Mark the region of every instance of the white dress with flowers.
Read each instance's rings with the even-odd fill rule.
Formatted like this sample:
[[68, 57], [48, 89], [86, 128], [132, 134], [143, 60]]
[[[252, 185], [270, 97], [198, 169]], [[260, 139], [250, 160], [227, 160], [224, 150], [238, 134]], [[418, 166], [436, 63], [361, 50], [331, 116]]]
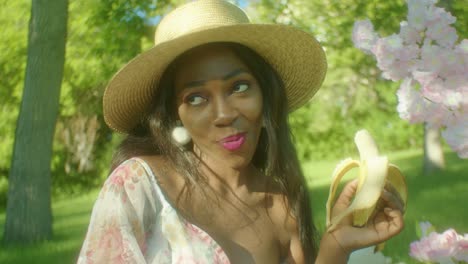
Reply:
[[177, 212], [167, 201], [160, 189], [149, 165], [143, 160], [135, 158], [126, 161], [113, 171], [105, 183], [94, 206], [88, 231], [78, 259], [78, 263], [174, 263], [198, 264], [229, 263], [227, 256], [220, 246], [206, 232], [182, 218]]

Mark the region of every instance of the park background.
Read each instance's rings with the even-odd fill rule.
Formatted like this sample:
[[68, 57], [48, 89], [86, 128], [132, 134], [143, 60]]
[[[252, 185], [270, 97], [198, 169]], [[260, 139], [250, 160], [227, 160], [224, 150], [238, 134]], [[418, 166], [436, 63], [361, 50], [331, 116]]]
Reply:
[[[468, 162], [457, 157], [440, 138], [436, 137], [443, 154], [443, 162], [431, 166], [425, 158], [425, 132], [423, 124], [412, 124], [400, 119], [396, 110], [398, 84], [383, 79], [373, 58], [353, 47], [351, 36], [353, 24], [357, 20], [369, 18], [379, 33], [384, 36], [399, 32], [399, 22], [407, 19], [406, 1], [346, 0], [246, 0], [234, 2], [244, 7], [253, 22], [281, 23], [295, 26], [312, 33], [322, 44], [326, 50], [329, 68], [324, 85], [311, 102], [291, 115], [291, 123], [298, 152], [311, 190], [315, 223], [323, 232], [325, 220], [325, 206], [331, 174], [335, 165], [343, 158], [358, 156], [352, 139], [356, 131], [366, 127], [375, 138], [382, 152], [388, 154], [392, 162], [399, 166], [407, 177], [409, 192], [409, 199], [405, 230], [400, 235], [388, 242], [383, 252], [395, 262], [417, 263], [408, 256], [409, 244], [418, 239], [416, 227], [419, 221], [431, 221], [439, 231], [454, 227], [459, 233], [468, 233], [468, 180]], [[71, 263], [75, 261], [86, 231], [92, 206], [100, 187], [108, 174], [112, 151], [123, 137], [112, 132], [103, 121], [101, 104], [103, 92], [107, 82], [118, 69], [137, 54], [151, 47], [155, 28], [162, 14], [187, 1], [165, 0], [68, 0], [67, 12], [63, 15], [67, 20], [65, 57], [50, 167], [50, 192], [39, 193], [51, 200], [53, 218], [47, 223], [53, 227], [48, 237], [22, 239], [11, 244], [6, 238], [0, 246], [0, 263]], [[66, 0], [14, 0], [0, 0], [0, 24], [1, 28], [0, 59], [0, 236], [4, 238], [7, 209], [8, 184], [11, 177], [16, 127], [25, 87], [25, 75], [28, 57], [28, 32], [33, 2], [40, 3], [45, 12], [53, 12], [55, 5]], [[445, 0], [438, 3], [458, 18], [454, 25], [461, 40], [466, 38], [468, 30], [468, 6], [465, 0]], [[46, 146], [29, 146], [34, 155], [47, 156]], [[20, 214], [19, 216], [36, 220], [36, 215]], [[23, 175], [22, 179], [27, 180], [38, 175]], [[24, 161], [25, 166], [35, 166], [33, 161]], [[36, 104], [47, 104], [37, 99]], [[44, 197], [31, 197], [38, 200]]]

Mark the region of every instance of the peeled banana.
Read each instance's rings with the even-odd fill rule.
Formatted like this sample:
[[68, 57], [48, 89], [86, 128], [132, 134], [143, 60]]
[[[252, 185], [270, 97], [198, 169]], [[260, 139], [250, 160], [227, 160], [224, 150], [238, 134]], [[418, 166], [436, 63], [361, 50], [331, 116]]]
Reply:
[[[404, 177], [399, 168], [388, 162], [388, 157], [380, 155], [376, 144], [369, 132], [366, 130], [359, 130], [355, 136], [355, 143], [358, 149], [360, 156], [360, 160], [354, 160], [350, 158], [344, 160], [338, 164], [333, 173], [332, 180], [330, 187], [328, 200], [326, 206], [327, 215], [326, 218], [327, 231], [330, 232], [336, 229], [337, 225], [348, 215], [352, 214], [353, 225], [358, 226], [364, 226], [375, 212], [382, 192], [386, 184], [390, 185], [394, 188], [406, 207], [407, 199], [407, 187]], [[338, 186], [344, 175], [352, 169], [359, 166], [358, 184], [354, 199], [349, 207], [338, 215], [331, 217], [331, 212]], [[376, 246], [376, 251], [383, 249], [383, 243]]]

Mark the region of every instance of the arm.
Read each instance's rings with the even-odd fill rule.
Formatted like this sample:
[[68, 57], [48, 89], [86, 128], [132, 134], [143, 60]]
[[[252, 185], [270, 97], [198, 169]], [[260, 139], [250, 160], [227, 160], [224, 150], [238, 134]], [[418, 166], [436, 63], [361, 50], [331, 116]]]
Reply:
[[88, 231], [79, 256], [78, 263], [119, 263], [124, 262], [145, 263], [146, 239], [149, 231], [149, 227], [160, 209], [160, 205], [156, 203], [157, 199], [152, 191], [148, 175], [141, 164], [135, 160], [128, 160], [113, 171], [105, 183], [94, 206]]

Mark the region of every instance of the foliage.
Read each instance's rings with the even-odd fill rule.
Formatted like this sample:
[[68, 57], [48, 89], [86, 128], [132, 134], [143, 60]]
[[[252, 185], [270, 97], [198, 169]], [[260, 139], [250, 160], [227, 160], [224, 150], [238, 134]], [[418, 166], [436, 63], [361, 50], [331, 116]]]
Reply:
[[27, 49], [26, 45], [27, 41], [27, 31], [30, 12], [30, 5], [27, 0], [16, 1], [0, 0], [0, 25], [2, 25], [2, 36], [5, 41], [0, 42], [0, 76], [2, 76], [0, 84], [0, 183], [0, 207], [6, 206], [7, 178], [11, 161], [16, 122], [18, 115], [24, 81], [25, 66]]
[[[327, 54], [328, 72], [323, 86], [309, 104], [291, 115], [291, 123], [296, 139], [298, 151], [303, 160], [342, 157], [354, 150], [353, 135], [358, 129], [367, 128], [377, 138], [382, 148], [403, 149], [410, 147], [422, 147], [423, 139], [423, 127], [411, 126], [399, 119], [396, 110], [396, 92], [398, 85], [385, 82], [375, 64], [374, 60], [353, 47], [351, 36], [354, 20], [369, 18], [382, 35], [388, 35], [397, 30], [399, 26], [399, 21], [404, 20], [406, 16], [405, 0], [390, 1], [366, 0], [353, 1], [349, 0], [338, 1], [330, 0], [284, 0], [280, 1], [268, 0], [251, 1], [252, 6], [248, 10], [250, 16], [256, 21], [282, 23], [299, 27], [313, 34], [322, 44]], [[465, 15], [468, 8], [459, 1], [444, 1], [454, 15], [462, 18], [454, 25], [462, 37], [468, 30]]]
[[256, 9], [250, 8], [250, 13], [257, 21], [276, 22], [294, 25], [312, 33], [322, 44], [327, 54], [329, 69], [323, 86], [309, 104], [295, 112], [291, 116], [291, 121], [297, 144], [298, 152], [303, 160], [342, 157], [346, 154], [351, 154], [354, 150], [353, 136], [356, 131], [363, 128], [368, 129], [377, 138], [382, 148], [397, 149], [422, 146], [422, 128], [412, 127], [399, 120], [395, 111], [396, 99], [395, 95], [396, 87], [386, 83], [380, 78], [379, 73], [372, 60], [353, 47], [351, 39], [352, 26], [356, 18], [367, 16], [372, 18], [382, 31], [389, 32], [393, 29], [390, 21], [398, 22], [400, 17], [404, 17], [404, 1], [326, 1], [286, 0], [280, 1], [262, 0], [256, 2]]
[[0, 25], [2, 25], [2, 36], [5, 41], [0, 41], [0, 76], [2, 76], [0, 84], [0, 143], [0, 174], [0, 178], [7, 176], [10, 165], [16, 121], [18, 115], [19, 105], [21, 99], [23, 82], [25, 70], [26, 55], [27, 51], [26, 45], [27, 41], [27, 32], [30, 8], [30, 4], [26, 0], [18, 1], [0, 0]]
[[[148, 47], [154, 27], [145, 17], [156, 15], [168, 6], [169, 1], [154, 1], [150, 0], [138, 1], [110, 0], [69, 0], [69, 19], [65, 67], [60, 100], [60, 111], [54, 144], [52, 167], [53, 190], [60, 192], [78, 191], [100, 183], [104, 174], [108, 172], [108, 166], [112, 149], [118, 142], [119, 137], [112, 134], [103, 121], [101, 106], [102, 95], [107, 82], [118, 69], [142, 50], [142, 47]], [[8, 177], [17, 115], [22, 93], [25, 65], [28, 24], [31, 2], [26, 0], [14, 1], [0, 0], [0, 23], [3, 27], [4, 41], [0, 43], [0, 76], [4, 76], [0, 85], [0, 138], [2, 142], [0, 149], [0, 179]], [[94, 140], [84, 139], [88, 142], [93, 143], [92, 158], [87, 169], [79, 171], [76, 163], [68, 162], [76, 153], [67, 146], [62, 135], [79, 133], [70, 122], [79, 115], [88, 120], [97, 119], [96, 130], [86, 134], [93, 136]], [[3, 207], [6, 193], [0, 188], [0, 207]]]
[[432, 128], [444, 128], [442, 135], [450, 146], [462, 157], [468, 158], [468, 136], [465, 132], [468, 128], [468, 100], [463, 97], [468, 91], [466, 71], [468, 70], [468, 39], [460, 40], [452, 25], [457, 19], [444, 9], [435, 6], [437, 0], [415, 1], [409, 0], [407, 20], [400, 22], [400, 32], [386, 37], [381, 37], [374, 31], [372, 23], [368, 20], [356, 21], [353, 31], [353, 42], [358, 48], [375, 57], [378, 67], [382, 72], [383, 78], [397, 82], [403, 80], [397, 93], [398, 99], [397, 109], [401, 118], [413, 123], [423, 123]]
[[[291, 120], [299, 152], [303, 160], [340, 157], [354, 153], [353, 135], [356, 130], [366, 127], [376, 138], [383, 139], [378, 143], [385, 149], [399, 149], [422, 146], [422, 128], [409, 126], [397, 118], [395, 111], [395, 96], [396, 86], [390, 86], [382, 81], [372, 59], [351, 46], [351, 31], [354, 20], [369, 17], [383, 35], [397, 30], [398, 22], [405, 17], [404, 0], [391, 1], [311, 0], [250, 0], [247, 9], [254, 21], [279, 22], [294, 25], [311, 32], [323, 43], [328, 56], [329, 70], [325, 83], [312, 102], [292, 115]], [[152, 46], [154, 27], [161, 15], [186, 0], [69, 0], [69, 22], [65, 69], [60, 101], [60, 112], [54, 144], [54, 154], [52, 164], [53, 190], [60, 192], [76, 192], [99, 184], [107, 172], [112, 150], [121, 138], [109, 130], [102, 119], [101, 98], [107, 82], [118, 69], [138, 53]], [[4, 203], [5, 195], [3, 191], [9, 171], [14, 133], [23, 84], [26, 58], [27, 33], [31, 2], [26, 0], [0, 0], [0, 21], [4, 41], [0, 42], [0, 98], [0, 180], [0, 208]], [[78, 116], [88, 119], [97, 118], [98, 124], [96, 128], [90, 170], [79, 172], [77, 163], [68, 164], [71, 169], [67, 172], [67, 161], [74, 155], [63, 140], [63, 133], [76, 133], [70, 122]], [[460, 36], [467, 36], [466, 18], [467, 6], [460, 1], [450, 1], [451, 12], [459, 18], [455, 25]], [[245, 0], [233, 1], [246, 5]]]

